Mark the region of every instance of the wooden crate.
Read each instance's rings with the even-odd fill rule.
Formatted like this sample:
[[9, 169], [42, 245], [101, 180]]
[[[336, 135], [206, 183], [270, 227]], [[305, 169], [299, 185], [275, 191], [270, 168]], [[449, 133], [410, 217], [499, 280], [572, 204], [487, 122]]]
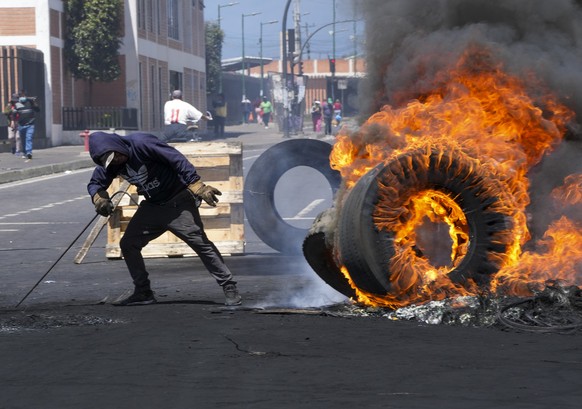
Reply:
[[[199, 209], [207, 236], [225, 256], [244, 253], [244, 223], [243, 190], [242, 147], [240, 142], [196, 142], [171, 144], [187, 157], [194, 165], [203, 182], [213, 186], [220, 190], [222, 194], [216, 207], [210, 207], [204, 201]], [[118, 259], [122, 257], [119, 243], [128, 224], [137, 208], [126, 194], [123, 198], [109, 220], [106, 251], [106, 257], [112, 259]], [[167, 232], [151, 242], [142, 250], [143, 257], [171, 257], [196, 256], [195, 252], [172, 233]], [[118, 191], [123, 179], [117, 178], [109, 188], [110, 195]], [[130, 186], [128, 192], [135, 201], [139, 202], [144, 197], [138, 197], [135, 186]]]

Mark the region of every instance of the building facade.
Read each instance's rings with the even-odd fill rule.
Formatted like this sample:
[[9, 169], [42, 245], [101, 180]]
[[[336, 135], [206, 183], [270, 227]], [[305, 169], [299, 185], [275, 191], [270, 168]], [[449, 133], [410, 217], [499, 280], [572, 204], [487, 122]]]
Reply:
[[[44, 135], [37, 135], [35, 139], [39, 139], [38, 147], [82, 143], [77, 130], [65, 131], [71, 127], [63, 126], [63, 111], [87, 107], [116, 107], [134, 109], [137, 114], [136, 124], [138, 129], [159, 134], [163, 125], [163, 106], [173, 89], [182, 89], [185, 100], [204, 111], [206, 107], [204, 0], [122, 0], [124, 8], [122, 44], [120, 48], [120, 65], [123, 71], [117, 80], [107, 83], [94, 83], [91, 89], [88, 82], [74, 79], [67, 70], [64, 56], [65, 22], [63, 0], [20, 0], [16, 3], [0, 2], [0, 47], [7, 49], [6, 55], [16, 55], [24, 49], [33, 49], [42, 52], [44, 67], [44, 99], [42, 107], [46, 130]], [[0, 102], [4, 105], [12, 93], [22, 88], [25, 83], [18, 66], [1, 74], [0, 91]]]

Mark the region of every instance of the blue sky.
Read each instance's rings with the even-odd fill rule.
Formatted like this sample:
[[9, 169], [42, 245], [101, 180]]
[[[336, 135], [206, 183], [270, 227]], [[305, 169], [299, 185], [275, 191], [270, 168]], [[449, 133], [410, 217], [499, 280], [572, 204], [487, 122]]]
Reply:
[[[260, 22], [265, 23], [274, 20], [279, 20], [276, 24], [263, 25], [263, 57], [268, 58], [280, 58], [279, 33], [281, 29], [284, 7], [288, 0], [239, 0], [237, 5], [220, 8], [221, 20], [221, 27], [225, 34], [225, 41], [223, 47], [223, 58], [233, 58], [242, 56], [242, 14], [262, 13], [258, 15], [245, 17], [245, 55], [258, 57], [260, 53], [259, 39], [260, 35]], [[289, 9], [287, 23], [287, 28], [294, 28], [293, 13], [296, 1], [299, 1], [301, 14], [302, 38], [306, 38], [306, 24], [308, 32], [312, 33], [322, 26], [333, 22], [333, 0], [294, 0]], [[352, 55], [354, 51], [354, 43], [353, 39], [354, 31], [353, 23], [336, 24], [336, 58]], [[332, 30], [332, 26], [321, 29], [313, 36], [309, 43], [310, 58], [325, 58], [332, 53], [332, 36], [328, 32]], [[336, 21], [354, 19], [354, 12], [351, 0], [336, 0]], [[216, 21], [218, 17], [218, 5], [223, 6], [238, 0], [206, 0], [205, 17], [206, 21]], [[356, 43], [358, 53], [362, 53], [362, 35], [363, 23], [357, 23], [356, 30]], [[304, 59], [308, 58], [307, 47], [304, 51]]]

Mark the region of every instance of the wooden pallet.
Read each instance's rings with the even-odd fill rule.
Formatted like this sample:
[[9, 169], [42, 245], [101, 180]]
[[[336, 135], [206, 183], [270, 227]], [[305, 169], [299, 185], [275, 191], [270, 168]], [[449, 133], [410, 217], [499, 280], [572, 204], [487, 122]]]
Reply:
[[[195, 167], [203, 182], [213, 186], [220, 190], [222, 194], [216, 207], [211, 207], [203, 202], [199, 209], [207, 236], [224, 256], [239, 254], [244, 254], [244, 223], [243, 190], [242, 145], [238, 142], [192, 142], [171, 144], [186, 156]], [[134, 186], [130, 186], [128, 192], [131, 196], [132, 200], [125, 194], [115, 211], [109, 218], [107, 237], [106, 257], [112, 259], [118, 259], [122, 257], [119, 243], [128, 224], [137, 208], [134, 203], [144, 199], [138, 196]], [[142, 251], [143, 256], [147, 258], [160, 257], [172, 257], [195, 256], [195, 252], [182, 241], [170, 232], [166, 232], [148, 244]], [[120, 177], [113, 182], [109, 189], [110, 195], [118, 191], [122, 182]]]

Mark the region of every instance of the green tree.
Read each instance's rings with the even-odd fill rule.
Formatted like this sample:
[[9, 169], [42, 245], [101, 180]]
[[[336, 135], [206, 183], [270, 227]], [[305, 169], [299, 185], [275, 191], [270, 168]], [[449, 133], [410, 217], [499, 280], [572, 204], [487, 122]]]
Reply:
[[88, 80], [91, 87], [94, 81], [109, 82], [118, 78], [121, 72], [119, 61], [119, 49], [121, 41], [123, 10], [123, 0], [65, 0], [64, 5], [66, 34], [65, 35], [65, 56], [68, 68], [75, 78]]
[[222, 47], [224, 39], [224, 33], [216, 23], [207, 22], [205, 26], [206, 48], [206, 69], [207, 93], [212, 94], [218, 93], [220, 88], [222, 71], [221, 67], [222, 51]]

